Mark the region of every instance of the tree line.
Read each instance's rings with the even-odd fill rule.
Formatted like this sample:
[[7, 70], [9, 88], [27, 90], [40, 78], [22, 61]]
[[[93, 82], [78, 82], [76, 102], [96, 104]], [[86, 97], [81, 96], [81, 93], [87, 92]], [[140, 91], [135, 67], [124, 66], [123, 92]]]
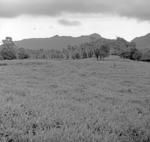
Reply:
[[[110, 55], [117, 55], [121, 57], [121, 58], [125, 58], [133, 60], [139, 60], [137, 61], [143, 60], [145, 56], [149, 57], [148, 54], [145, 55], [144, 52], [140, 51], [137, 49], [136, 48], [136, 44], [132, 42], [128, 42], [122, 38], [118, 38], [115, 40], [94, 40], [89, 42], [83, 43], [79, 45], [67, 45], [69, 46], [61, 50], [51, 49], [44, 50], [44, 49], [35, 50], [29, 49], [20, 48], [16, 46], [11, 37], [5, 37], [7, 38], [2, 41], [3, 43], [0, 48], [0, 59], [3, 60], [23, 59], [31, 58], [32, 59], [74, 59], [72, 60], [79, 59], [91, 58], [95, 57], [98, 60], [102, 60]], [[150, 50], [149, 52], [146, 52], [150, 54]]]
[[45, 49], [34, 50], [30, 49], [18, 48], [13, 41], [11, 37], [6, 37], [6, 39], [2, 41], [4, 43], [1, 45], [0, 52], [0, 59], [4, 60], [23, 59], [31, 58], [34, 59], [79, 59], [92, 58], [94, 55], [97, 59], [102, 59], [109, 55], [109, 47], [105, 45], [101, 45], [101, 46], [97, 44], [98, 42], [84, 43], [78, 46], [74, 45], [75, 46], [69, 45], [68, 46], [68, 47], [61, 50], [51, 49], [43, 50]]

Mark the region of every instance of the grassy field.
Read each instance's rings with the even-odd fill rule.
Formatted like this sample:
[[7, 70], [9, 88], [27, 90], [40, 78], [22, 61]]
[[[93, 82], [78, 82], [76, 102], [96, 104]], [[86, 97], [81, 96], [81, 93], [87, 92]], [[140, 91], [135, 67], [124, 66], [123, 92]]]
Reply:
[[0, 64], [0, 142], [150, 142], [150, 64], [148, 63], [125, 60], [121, 59], [118, 57], [111, 57], [103, 61], [96, 61], [96, 59], [74, 60], [53, 61], [49, 60], [35, 60], [13, 61], [1, 61]]

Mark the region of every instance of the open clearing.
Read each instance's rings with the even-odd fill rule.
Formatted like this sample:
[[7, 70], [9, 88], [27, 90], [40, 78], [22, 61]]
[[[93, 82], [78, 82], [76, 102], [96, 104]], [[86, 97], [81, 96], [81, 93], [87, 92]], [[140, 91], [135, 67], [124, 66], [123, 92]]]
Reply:
[[35, 60], [13, 61], [1, 61], [0, 66], [0, 141], [17, 142], [25, 142], [29, 141], [42, 142], [118, 142], [149, 142], [150, 138], [150, 64], [146, 63], [119, 59], [119, 57], [112, 57], [107, 59], [104, 61], [96, 61], [96, 59], [74, 60], [53, 61], [51, 60]]

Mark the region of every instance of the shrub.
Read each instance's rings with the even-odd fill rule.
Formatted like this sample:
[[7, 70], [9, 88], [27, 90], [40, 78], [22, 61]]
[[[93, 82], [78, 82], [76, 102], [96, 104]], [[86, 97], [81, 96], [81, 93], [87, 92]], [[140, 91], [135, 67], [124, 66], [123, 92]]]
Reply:
[[24, 48], [19, 48], [17, 54], [18, 59], [25, 59], [29, 58], [29, 56], [25, 50]]
[[124, 50], [120, 53], [120, 57], [123, 58], [134, 60], [139, 60], [137, 61], [141, 60], [142, 54], [139, 50], [134, 47], [130, 47], [132, 48], [129, 48], [125, 50]]
[[125, 50], [121, 51], [122, 52], [118, 55], [122, 58], [130, 59], [130, 55], [131, 57], [130, 52], [129, 50]]
[[148, 61], [149, 63], [150, 59], [150, 50], [144, 50], [146, 51], [142, 51], [142, 55], [141, 60], [144, 61]]
[[142, 54], [139, 50], [135, 50], [132, 54], [132, 60], [137, 60], [137, 61], [141, 60], [142, 56]]
[[77, 59], [80, 59], [81, 58], [79, 52], [76, 52], [74, 56], [76, 60]]

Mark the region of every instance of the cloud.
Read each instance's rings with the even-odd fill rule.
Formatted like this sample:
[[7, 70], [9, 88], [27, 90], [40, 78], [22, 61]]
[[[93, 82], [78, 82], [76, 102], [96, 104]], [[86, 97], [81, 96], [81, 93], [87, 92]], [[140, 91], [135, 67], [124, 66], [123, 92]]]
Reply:
[[64, 26], [77, 26], [82, 24], [78, 21], [72, 21], [64, 19], [62, 19], [58, 21], [58, 23]]
[[143, 20], [150, 20], [150, 10], [149, 12], [150, 4], [150, 0], [87, 0], [38, 0], [0, 0], [0, 17], [13, 17], [25, 14], [34, 15], [42, 15], [55, 16], [60, 15], [64, 13], [68, 13], [91, 14], [93, 13], [98, 14], [96, 13], [112, 14], [134, 18], [140, 19]]

